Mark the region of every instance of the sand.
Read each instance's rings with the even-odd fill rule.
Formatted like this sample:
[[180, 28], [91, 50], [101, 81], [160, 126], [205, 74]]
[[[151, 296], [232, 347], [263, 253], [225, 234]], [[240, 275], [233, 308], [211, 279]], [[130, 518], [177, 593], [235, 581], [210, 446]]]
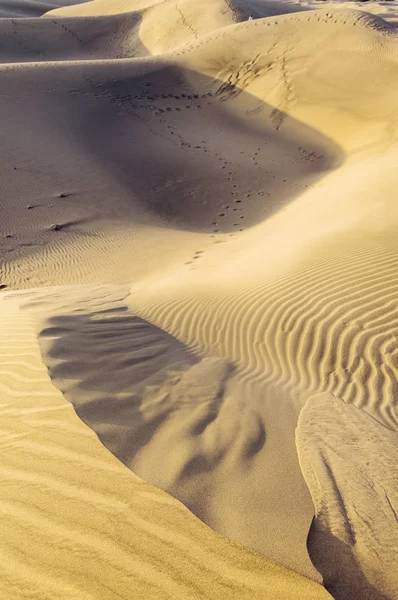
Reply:
[[398, 455], [398, 433], [384, 427], [364, 412], [329, 393], [310, 397], [300, 415], [297, 433], [297, 446], [302, 470], [313, 498], [316, 514], [310, 537], [309, 551], [314, 563], [324, 574], [324, 581], [330, 591], [337, 597], [384, 598], [393, 598], [398, 588], [398, 576], [396, 566], [398, 559], [397, 497], [398, 481], [397, 459]]
[[[295, 599], [298, 591], [303, 598], [314, 600], [331, 597], [319, 585], [238, 546], [212, 531], [192, 515], [181, 503], [135, 476], [103, 447], [94, 433], [82, 423], [70, 404], [53, 384], [43, 362], [32, 316], [20, 307], [26, 296], [1, 300], [2, 321], [0, 333], [2, 341], [1, 364], [1, 445], [2, 452], [0, 498], [1, 563], [0, 592], [5, 600], [32, 598], [44, 599], [129, 598], [214, 598]], [[124, 290], [100, 287], [96, 292], [102, 294], [101, 302], [92, 308], [107, 310], [123, 298]], [[76, 306], [81, 302], [75, 294]]]
[[[67, 6], [69, 4], [78, 4], [73, 0], [49, 0], [51, 1], [43, 0], [2, 0], [0, 7], [0, 18], [20, 18], [39, 17], [43, 15], [47, 12], [54, 9]], [[81, 3], [89, 0], [80, 0]]]
[[[131, 598], [229, 598], [337, 598], [396, 599], [398, 592], [395, 573], [397, 488], [390, 464], [397, 429], [397, 243], [398, 61], [393, 3], [372, 3], [372, 13], [335, 3], [187, 1], [101, 0], [59, 7], [35, 19], [42, 9], [20, 0], [21, 19], [0, 19], [1, 218], [0, 223], [1, 315], [4, 344], [0, 359], [0, 386], [3, 391], [7, 481], [0, 500], [16, 521], [5, 522], [3, 598]], [[1, 1], [4, 16], [15, 17], [14, 5]], [[25, 555], [29, 570], [17, 569], [20, 557]]]

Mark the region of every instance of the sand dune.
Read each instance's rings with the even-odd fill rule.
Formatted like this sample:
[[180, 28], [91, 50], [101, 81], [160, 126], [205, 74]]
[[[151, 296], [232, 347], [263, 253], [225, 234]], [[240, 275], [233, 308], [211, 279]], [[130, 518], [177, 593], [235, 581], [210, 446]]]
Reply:
[[[43, 0], [2, 0], [0, 6], [0, 18], [28, 18], [41, 16], [47, 12], [56, 9], [61, 6], [64, 7], [70, 4], [78, 4], [75, 0], [50, 0], [51, 1]], [[77, 0], [81, 2], [86, 2], [89, 0]]]
[[353, 1], [347, 0], [338, 1], [328, 0], [301, 0], [294, 4], [304, 9], [316, 9], [322, 8], [338, 10], [343, 9], [343, 10], [350, 9], [359, 10], [376, 15], [382, 18], [383, 20], [396, 25], [398, 21], [397, 8], [396, 0], [380, 0], [376, 1], [366, 0]]
[[[41, 19], [0, 19], [0, 64], [1, 178], [0, 261], [5, 329], [12, 323], [16, 356], [7, 348], [0, 364], [2, 389], [14, 399], [22, 424], [42, 397], [49, 412], [35, 427], [37, 450], [25, 477], [26, 430], [6, 422], [6, 443], [21, 434], [8, 455], [22, 472], [5, 502], [18, 516], [16, 554], [8, 534], [10, 569], [3, 593], [10, 598], [25, 597], [28, 583], [17, 574], [15, 556], [26, 551], [22, 523], [32, 519], [31, 535], [44, 524], [18, 505], [18, 496], [37, 493], [33, 478], [65, 468], [62, 489], [70, 484], [66, 452], [72, 452], [81, 501], [99, 487], [97, 504], [90, 500], [79, 524], [77, 555], [90, 558], [81, 572], [72, 556], [54, 555], [48, 579], [40, 583], [38, 573], [51, 558], [45, 553], [49, 536], [56, 535], [62, 549], [69, 548], [76, 530], [58, 517], [74, 510], [62, 492], [53, 521], [48, 518], [36, 571], [32, 550], [29, 573], [38, 597], [53, 597], [58, 581], [64, 597], [99, 597], [90, 572], [114, 553], [105, 535], [103, 504], [109, 493], [129, 508], [138, 485], [153, 504], [137, 499], [131, 511], [125, 508], [109, 523], [115, 545], [122, 538], [123, 551], [103, 574], [99, 586], [111, 579], [109, 597], [131, 597], [131, 578], [144, 597], [229, 597], [328, 598], [321, 580], [336, 598], [395, 599], [397, 592], [392, 563], [396, 539], [391, 511], [375, 515], [384, 488], [394, 507], [394, 492], [386, 463], [397, 429], [397, 245], [398, 61], [396, 28], [379, 16], [330, 4], [312, 11], [314, 3], [266, 2], [96, 0], [50, 11]], [[68, 439], [49, 422], [60, 406], [71, 434]], [[72, 448], [42, 462], [40, 446], [56, 446]], [[130, 541], [138, 510], [144, 534]], [[379, 455], [360, 433], [366, 429], [381, 448]], [[357, 545], [347, 538], [347, 514], [359, 541]], [[320, 493], [311, 474], [312, 459], [323, 485]], [[130, 562], [149, 575], [138, 583]], [[82, 528], [89, 512], [94, 520], [88, 533]], [[128, 569], [119, 582], [111, 569]], [[153, 590], [150, 586], [154, 569], [161, 572]], [[355, 465], [352, 485], [343, 473]], [[35, 510], [46, 510], [44, 492]], [[166, 545], [153, 556], [160, 535]], [[363, 528], [355, 508], [369, 521]], [[186, 541], [179, 546], [179, 522]], [[112, 473], [101, 475], [102, 460]], [[335, 560], [341, 547], [346, 561]], [[211, 531], [178, 501], [218, 533]], [[374, 490], [366, 482], [375, 476]]]
[[[148, 0], [121, 2], [117, 0], [99, 0], [85, 4], [63, 8], [49, 12], [46, 16], [53, 21], [63, 17], [93, 17], [100, 18], [107, 15], [106, 23], [110, 23], [116, 16], [123, 24], [123, 36], [128, 39], [128, 50], [130, 56], [142, 56], [150, 54], [161, 54], [174, 49], [188, 42], [196, 40], [220, 27], [224, 27], [237, 22], [241, 20], [241, 11], [225, 0], [208, 0], [202, 3], [191, 2], [187, 0], [176, 2], [172, 0], [154, 1]], [[100, 46], [106, 47], [105, 43]]]
[[[234, 375], [234, 365], [227, 360], [213, 355], [198, 356], [167, 333], [133, 314], [125, 302], [107, 303], [108, 309], [103, 311], [103, 289], [82, 288], [81, 293], [64, 291], [36, 295], [25, 307], [36, 314], [43, 358], [53, 382], [73, 404], [78, 415], [96, 432], [103, 444], [139, 476], [171, 493], [214, 529], [312, 578], [321, 579], [310, 563], [306, 550], [306, 538], [313, 514], [310, 499], [300, 475], [295, 455], [294, 434], [286, 435], [287, 423], [269, 427], [263, 407], [252, 404], [244, 387]], [[284, 539], [288, 534], [293, 544], [287, 549]]]
[[398, 559], [398, 543], [397, 514], [398, 510], [397, 433], [383, 427], [363, 412], [330, 394], [324, 394], [310, 398], [301, 413], [297, 431], [297, 443], [301, 467], [314, 501], [316, 516], [311, 532], [309, 550], [315, 564], [324, 575], [325, 583], [335, 598], [359, 597], [363, 600], [377, 598], [394, 598], [398, 589], [398, 577], [396, 566]]
[[205, 10], [199, 11], [199, 5], [194, 2], [190, 3], [185, 0], [172, 4], [167, 0], [110, 0], [95, 0], [83, 6], [76, 3], [72, 6], [66, 6], [52, 10], [48, 16], [56, 15], [65, 17], [111, 15], [152, 9], [156, 6], [155, 11], [163, 4], [162, 11], [175, 11], [174, 19], [176, 23], [166, 23], [166, 29], [163, 29], [163, 37], [168, 37], [170, 33], [169, 27], [174, 25], [175, 31], [179, 28], [185, 31], [185, 35], [189, 35], [189, 27], [188, 22], [195, 18], [195, 27], [200, 27], [202, 22], [213, 23], [213, 29], [219, 28], [226, 16], [235, 14], [234, 21], [246, 20], [250, 14], [256, 17], [260, 18], [293, 12], [299, 12], [307, 9], [300, 3], [287, 0], [251, 0], [247, 2], [243, 0], [208, 2], [203, 5], [210, 13], [204, 14]]
[[[41, 21], [36, 21], [33, 29], [31, 22], [27, 20], [16, 23], [12, 20], [2, 22], [0, 27], [1, 35], [0, 58], [2, 62], [18, 62], [66, 60], [83, 60], [113, 58], [127, 58], [163, 54], [197, 40], [210, 33], [232, 24], [246, 20], [250, 11], [245, 3], [233, 5], [225, 0], [208, 0], [206, 4], [199, 4], [185, 0], [177, 3], [171, 0], [165, 0], [157, 3], [149, 2], [126, 2], [103, 0], [96, 0], [49, 11]], [[301, 10], [286, 3], [280, 6], [278, 2], [271, 2], [264, 5], [264, 12], [270, 15]], [[59, 17], [73, 19], [72, 22], [59, 21]], [[85, 16], [85, 19], [73, 18]]]
[[[224, 598], [295, 599], [298, 593], [307, 600], [330, 597], [320, 586], [235, 545], [208, 529], [181, 504], [166, 494], [137, 478], [102, 446], [93, 432], [82, 423], [69, 403], [52, 383], [42, 361], [32, 316], [19, 308], [26, 295], [0, 300], [2, 319], [0, 329], [2, 348], [0, 356], [1, 382], [1, 448], [2, 452], [0, 498], [1, 562], [0, 593], [4, 600], [92, 598], [212, 598], [219, 594]], [[120, 304], [126, 293], [124, 289], [100, 287], [101, 299], [94, 308], [105, 317], [114, 305]], [[79, 308], [79, 294], [71, 291], [68, 298], [74, 297]], [[32, 293], [29, 297], [32, 304], [35, 297]]]

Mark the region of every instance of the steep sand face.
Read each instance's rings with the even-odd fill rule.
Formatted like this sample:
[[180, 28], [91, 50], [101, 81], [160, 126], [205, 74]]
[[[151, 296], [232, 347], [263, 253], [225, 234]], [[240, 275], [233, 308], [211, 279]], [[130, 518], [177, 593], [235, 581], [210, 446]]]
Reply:
[[[206, 9], [210, 10], [210, 14], [204, 15], [204, 11], [199, 11], [199, 6], [195, 3], [189, 3], [184, 0], [173, 4], [166, 0], [160, 0], [155, 2], [148, 0], [94, 0], [83, 6], [77, 4], [68, 7], [64, 1], [62, 7], [51, 11], [50, 17], [55, 15], [65, 17], [111, 15], [151, 8], [155, 5], [163, 5], [168, 10], [176, 10], [177, 21], [176, 26], [183, 30], [187, 37], [189, 33], [189, 22], [193, 14], [200, 22], [195, 21], [195, 25], [200, 26], [202, 20], [209, 21], [212, 16], [213, 28], [219, 28], [225, 15], [229, 13], [235, 13], [245, 20], [251, 15], [257, 18], [261, 18], [294, 12], [300, 12], [308, 9], [301, 3], [285, 0], [251, 0], [247, 2], [243, 0], [210, 2], [203, 4]], [[163, 23], [169, 27], [172, 23]], [[189, 20], [184, 18], [189, 16]]]
[[[1, 284], [5, 290], [60, 286], [19, 296], [12, 323], [20, 318], [19, 301], [49, 372], [52, 383], [109, 450], [137, 475], [174, 495], [215, 530], [316, 581], [324, 580], [334, 594], [394, 599], [396, 592], [389, 561], [379, 561], [385, 518], [375, 519], [358, 535], [368, 549], [366, 557], [348, 542], [335, 523], [345, 523], [344, 509], [334, 498], [347, 497], [343, 466], [352, 462], [354, 450], [347, 441], [357, 423], [377, 421], [379, 439], [397, 430], [397, 204], [397, 31], [381, 19], [359, 11], [336, 9], [292, 11], [300, 6], [260, 2], [250, 4], [178, 2], [144, 3], [95, 1], [49, 13], [44, 19], [0, 21], [1, 132], [4, 157], [2, 163]], [[325, 416], [343, 425], [344, 459], [337, 464], [330, 456], [322, 495], [308, 475], [309, 455], [299, 449], [309, 447], [316, 457], [322, 450], [308, 401], [298, 429], [299, 465], [295, 441], [296, 422], [309, 397], [327, 391], [348, 404], [343, 416], [332, 395]], [[301, 597], [328, 597], [323, 588], [298, 577], [281, 597]], [[325, 539], [342, 540], [345, 556], [353, 558], [337, 578]], [[354, 493], [373, 510], [376, 496], [363, 488], [368, 466], [360, 461]], [[160, 588], [164, 594], [183, 596], [202, 576], [197, 572], [177, 591], [168, 586], [162, 570]], [[23, 381], [30, 366], [17, 358], [12, 381]], [[225, 591], [212, 582], [197, 593], [210, 598]], [[188, 568], [181, 553], [165, 570]], [[312, 565], [305, 546], [315, 506], [316, 520], [308, 538]], [[246, 594], [270, 593], [251, 582]], [[322, 424], [337, 447], [339, 432]], [[15, 389], [4, 364], [5, 389]], [[248, 11], [265, 18], [243, 23]], [[240, 548], [230, 561], [253, 555]], [[126, 597], [126, 591], [113, 582], [112, 593]], [[117, 516], [116, 540], [125, 522]], [[225, 538], [222, 543], [215, 555], [224, 557]], [[256, 557], [265, 570], [277, 568]], [[103, 284], [126, 284], [122, 291]], [[231, 597], [244, 597], [235, 586]], [[191, 514], [189, 527], [199, 524]]]
[[[74, 0], [14, 0], [2, 0], [0, 6], [0, 18], [28, 18], [41, 16], [50, 10], [54, 10], [61, 6], [64, 7], [70, 4], [76, 5], [78, 3]], [[80, 0], [80, 2], [86, 2], [89, 0]]]
[[[235, 374], [235, 365], [225, 358], [193, 353], [183, 344], [163, 330], [136, 316], [125, 304], [116, 304], [105, 312], [102, 307], [102, 291], [81, 291], [78, 306], [75, 292], [71, 299], [61, 291], [50, 296], [54, 302], [36, 293], [36, 299], [26, 307], [37, 314], [40, 346], [52, 381], [73, 404], [78, 415], [96, 432], [103, 444], [139, 476], [171, 493], [214, 529], [315, 579], [321, 579], [307, 558], [306, 539], [313, 514], [311, 502], [298, 468], [294, 444], [294, 418], [281, 407], [272, 410], [249, 396], [246, 388]], [[286, 545], [287, 534], [291, 543]]]
[[331, 394], [310, 397], [300, 416], [297, 431], [297, 444], [301, 468], [312, 495], [316, 514], [310, 535], [309, 550], [314, 562], [323, 574], [326, 586], [336, 599], [352, 597], [367, 599], [395, 598], [398, 587], [398, 576], [396, 567], [398, 560], [398, 530], [397, 525], [398, 503], [398, 436], [396, 432], [386, 429], [362, 411], [345, 403]]
[[[177, 2], [173, 0], [166, 0], [155, 2], [144, 0], [137, 2], [121, 2], [117, 0], [102, 0], [81, 5], [68, 7], [51, 11], [45, 16], [53, 20], [65, 17], [98, 17], [123, 15], [123, 22], [130, 21], [130, 25], [128, 34], [130, 43], [134, 39], [141, 52], [135, 51], [134, 55], [159, 54], [172, 50], [191, 41], [194, 41], [211, 32], [239, 21], [244, 17], [242, 11], [225, 0], [207, 0], [201, 3], [184, 0]], [[133, 30], [132, 21], [137, 23]]]
[[155, 600], [161, 598], [194, 599], [213, 598], [218, 595], [226, 599], [243, 598], [248, 600], [295, 599], [298, 593], [307, 600], [326, 600], [331, 597], [321, 586], [234, 544], [209, 529], [173, 498], [139, 479], [100, 444], [95, 434], [78, 418], [71, 405], [52, 383], [41, 356], [33, 315], [20, 307], [28, 301], [35, 312], [51, 310], [67, 298], [79, 315], [93, 313], [106, 319], [121, 308], [128, 289], [100, 285], [89, 293], [75, 289], [7, 296], [0, 299], [1, 429], [1, 464], [0, 509], [1, 561], [0, 593], [3, 600], [93, 598], [121, 599], [144, 598]]

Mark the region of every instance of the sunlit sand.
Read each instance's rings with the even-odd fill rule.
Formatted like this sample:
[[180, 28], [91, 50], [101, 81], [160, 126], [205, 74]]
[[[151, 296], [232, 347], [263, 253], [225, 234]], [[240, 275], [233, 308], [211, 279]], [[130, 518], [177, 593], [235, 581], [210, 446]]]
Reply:
[[95, 0], [76, 4], [62, 0], [0, 0], [0, 183], [0, 257], [1, 555], [0, 595], [2, 599], [143, 599], [396, 600], [398, 596], [398, 433], [398, 168], [398, 9], [395, 2], [242, 1], [206, 0]]

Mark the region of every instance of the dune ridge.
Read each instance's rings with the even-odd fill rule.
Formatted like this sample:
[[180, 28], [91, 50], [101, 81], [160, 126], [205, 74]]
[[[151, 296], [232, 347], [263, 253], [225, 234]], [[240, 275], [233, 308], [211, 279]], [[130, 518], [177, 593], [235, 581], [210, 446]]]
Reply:
[[[128, 287], [124, 301], [114, 302], [107, 300], [107, 310], [102, 308], [105, 289], [90, 286], [64, 292], [63, 288], [34, 293], [31, 300], [23, 301], [22, 308], [36, 315], [36, 325], [44, 361], [54, 384], [73, 405], [80, 418], [94, 430], [103, 444], [136, 474], [178, 498], [206, 523], [216, 530], [307, 576], [319, 581], [320, 577], [309, 561], [305, 543], [312, 516], [312, 505], [295, 460], [294, 431], [290, 437], [282, 427], [269, 424], [262, 406], [250, 401], [246, 390], [234, 376], [234, 363], [211, 354], [195, 353], [161, 329], [138, 317], [127, 305]], [[294, 546], [287, 551], [283, 540], [288, 531]], [[301, 502], [292, 502], [290, 496], [300, 490]], [[274, 484], [279, 470], [279, 482]], [[288, 490], [285, 498], [279, 498]]]
[[[27, 598], [129, 598], [132, 594], [147, 598], [203, 598], [221, 594], [227, 598], [296, 598], [297, 589], [308, 600], [330, 597], [319, 585], [229, 542], [206, 527], [181, 504], [163, 492], [145, 483], [129, 471], [100, 444], [95, 434], [78, 418], [71, 405], [52, 384], [41, 358], [33, 315], [19, 309], [28, 298], [18, 295], [1, 299], [1, 338], [8, 341], [0, 356], [2, 402], [1, 407], [1, 438], [2, 456], [1, 513], [2, 559], [0, 586], [2, 598], [13, 600]], [[119, 303], [126, 292], [122, 289], [101, 289], [101, 297], [97, 310], [106, 311]], [[31, 292], [28, 299], [34, 303], [35, 295]]]
[[[64, 7], [68, 5], [68, 0], [2, 0], [0, 8], [0, 18], [3, 19], [40, 17], [48, 11], [57, 9], [61, 6]], [[77, 2], [70, 0], [69, 4], [77, 4]], [[79, 0], [82, 2], [89, 1], [87, 0]]]
[[[247, 588], [228, 575], [221, 583], [192, 568], [192, 579], [176, 582], [193, 565], [182, 552], [162, 569], [157, 589], [133, 579], [141, 593], [197, 597], [234, 596], [328, 597], [321, 580], [336, 598], [367, 593], [367, 600], [394, 600], [396, 584], [390, 560], [379, 561], [386, 522], [393, 524], [388, 510], [357, 533], [370, 550], [364, 556], [346, 536], [346, 516], [339, 497], [352, 504], [351, 491], [372, 512], [385, 482], [383, 473], [375, 491], [367, 489], [368, 465], [357, 458], [349, 437], [359, 429], [369, 431], [388, 449], [398, 426], [397, 403], [396, 201], [398, 136], [397, 33], [393, 23], [363, 11], [302, 3], [249, 2], [148, 2], [97, 0], [48, 12], [43, 19], [0, 19], [1, 130], [4, 153], [0, 174], [4, 189], [0, 225], [2, 306], [16, 306], [4, 319], [30, 330], [31, 349], [38, 361], [4, 364], [0, 385], [12, 398], [63, 403], [75, 430], [84, 432], [83, 452], [116, 465], [109, 484], [115, 494], [121, 472], [127, 495], [135, 481], [180, 511], [175, 519], [153, 508], [144, 522], [172, 523], [163, 533], [178, 552], [178, 520], [186, 517], [187, 537], [199, 535], [195, 553], [207, 543], [197, 527], [219, 543], [215, 555], [235, 565], [247, 556]], [[324, 448], [317, 434], [321, 400], [307, 400], [322, 393], [327, 421], [319, 427], [337, 448], [340, 435], [331, 423], [340, 422], [343, 458], [337, 463], [333, 452], [318, 462]], [[143, 554], [142, 568], [151, 567], [155, 530], [140, 549], [141, 539], [120, 561]], [[68, 561], [61, 580], [81, 595], [98, 593], [83, 576], [67, 575]], [[337, 577], [327, 540], [350, 559]], [[348, 495], [342, 464], [357, 464], [358, 479]], [[120, 583], [114, 579], [109, 593], [128, 598], [133, 573]], [[313, 453], [324, 482], [324, 493], [317, 490], [308, 467]], [[95, 542], [80, 539], [82, 556], [95, 554]], [[226, 539], [211, 531], [164, 491], [169, 492]], [[122, 535], [126, 513], [115, 520], [114, 539]], [[21, 598], [27, 589], [13, 568], [7, 581], [19, 581]], [[23, 519], [17, 496], [6, 505]], [[266, 559], [228, 542], [227, 538], [263, 554]], [[358, 437], [358, 444], [369, 457], [375, 451]], [[16, 460], [25, 460], [25, 449], [13, 450]], [[43, 470], [56, 468], [50, 457]], [[39, 585], [32, 562], [32, 579]], [[246, 22], [250, 11], [258, 18]]]
[[398, 491], [398, 475], [396, 471], [397, 433], [384, 428], [365, 413], [329, 393], [310, 397], [300, 415], [297, 430], [297, 444], [302, 471], [309, 487], [315, 505], [315, 519], [309, 536], [309, 551], [315, 563], [323, 574], [325, 585], [335, 598], [344, 598], [357, 595], [365, 600], [369, 598], [394, 598], [398, 589], [398, 578], [395, 567], [398, 557], [397, 527]]

